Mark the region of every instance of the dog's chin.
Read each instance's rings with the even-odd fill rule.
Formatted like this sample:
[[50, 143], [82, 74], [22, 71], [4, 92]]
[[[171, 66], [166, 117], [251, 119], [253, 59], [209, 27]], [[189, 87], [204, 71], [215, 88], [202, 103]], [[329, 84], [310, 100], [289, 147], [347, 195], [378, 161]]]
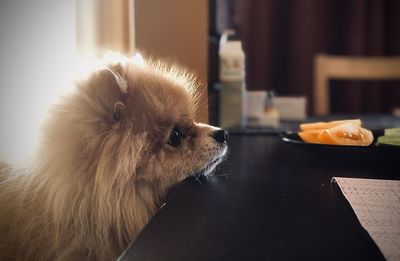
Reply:
[[217, 166], [222, 162], [227, 151], [227, 146], [225, 145], [224, 144], [223, 148], [220, 153], [209, 162], [199, 173], [205, 176], [208, 176], [213, 174]]
[[222, 161], [222, 157], [221, 157], [217, 159], [208, 164], [200, 173], [205, 176], [208, 176], [213, 174], [218, 164]]

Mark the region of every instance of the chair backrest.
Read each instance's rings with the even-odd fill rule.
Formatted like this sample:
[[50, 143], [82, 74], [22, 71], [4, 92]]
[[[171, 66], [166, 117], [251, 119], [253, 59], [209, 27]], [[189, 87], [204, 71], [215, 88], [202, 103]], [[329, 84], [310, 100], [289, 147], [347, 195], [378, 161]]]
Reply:
[[319, 54], [315, 56], [314, 65], [314, 113], [317, 115], [326, 115], [330, 113], [329, 80], [332, 79], [351, 79], [374, 80], [383, 80], [400, 79], [400, 56], [386, 57], [370, 57], [348, 56], [334, 56], [323, 54]]

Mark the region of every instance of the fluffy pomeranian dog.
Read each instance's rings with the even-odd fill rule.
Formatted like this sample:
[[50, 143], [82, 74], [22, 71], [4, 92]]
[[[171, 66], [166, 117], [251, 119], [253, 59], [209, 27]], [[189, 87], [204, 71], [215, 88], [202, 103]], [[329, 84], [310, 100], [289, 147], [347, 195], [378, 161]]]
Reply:
[[6, 165], [0, 165], [0, 260], [115, 260], [142, 229], [163, 202], [169, 189], [189, 176], [197, 173], [210, 174], [227, 152], [226, 135], [223, 130], [205, 124], [197, 123], [194, 119], [197, 101], [196, 90], [197, 84], [192, 76], [175, 68], [144, 61], [141, 65], [121, 55], [113, 55], [113, 59], [107, 59], [86, 78], [77, 82], [75, 90], [55, 105], [43, 127], [38, 151], [31, 165], [22, 169], [14, 169]]

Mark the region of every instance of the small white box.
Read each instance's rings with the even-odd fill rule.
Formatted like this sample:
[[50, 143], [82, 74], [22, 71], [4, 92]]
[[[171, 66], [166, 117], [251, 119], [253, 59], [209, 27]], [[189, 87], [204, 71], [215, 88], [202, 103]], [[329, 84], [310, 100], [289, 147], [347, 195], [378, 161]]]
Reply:
[[246, 110], [248, 119], [249, 118], [257, 118], [261, 117], [262, 113], [263, 113], [265, 104], [266, 92], [264, 91], [247, 91], [246, 94], [247, 94], [246, 101], [247, 110]]
[[246, 109], [245, 117], [246, 117], [245, 121], [245, 126], [250, 127], [266, 127], [279, 128], [279, 112], [273, 108], [269, 109], [266, 108], [266, 91], [246, 91], [246, 101], [245, 105]]
[[286, 96], [288, 97], [280, 96], [275, 96], [273, 102], [275, 108], [279, 111], [280, 119], [283, 120], [302, 120], [306, 118], [306, 97], [294, 97]]

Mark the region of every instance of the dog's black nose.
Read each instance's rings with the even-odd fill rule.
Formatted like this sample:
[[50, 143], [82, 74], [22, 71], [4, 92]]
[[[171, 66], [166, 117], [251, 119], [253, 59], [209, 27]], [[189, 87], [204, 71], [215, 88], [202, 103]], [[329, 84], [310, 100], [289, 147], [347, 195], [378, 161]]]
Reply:
[[216, 140], [218, 142], [222, 143], [226, 143], [228, 138], [228, 134], [225, 130], [221, 129], [217, 130], [211, 133], [210, 136]]

